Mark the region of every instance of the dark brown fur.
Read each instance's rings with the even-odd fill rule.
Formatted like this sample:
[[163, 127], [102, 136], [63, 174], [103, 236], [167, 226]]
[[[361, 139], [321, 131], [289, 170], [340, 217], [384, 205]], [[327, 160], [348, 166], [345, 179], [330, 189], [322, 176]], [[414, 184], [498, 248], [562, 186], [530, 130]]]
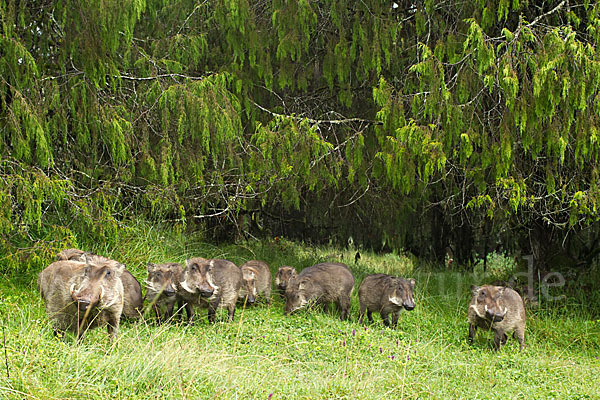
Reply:
[[[159, 264], [147, 263], [148, 277], [146, 283], [146, 294], [145, 298], [149, 305], [155, 311], [158, 322], [164, 322], [171, 318], [176, 301], [177, 282], [181, 281], [181, 276], [183, 272], [183, 265], [176, 263], [167, 263]], [[161, 316], [161, 310], [165, 311]]]
[[344, 320], [349, 317], [350, 302], [350, 298], [354, 285], [354, 277], [346, 265], [339, 263], [322, 263], [306, 268], [295, 278], [290, 281], [287, 287], [285, 313], [288, 314], [293, 312], [307, 304], [314, 303], [322, 303], [327, 310], [327, 304], [334, 301], [338, 306], [341, 312], [340, 319]]
[[257, 297], [261, 295], [265, 297], [267, 304], [270, 304], [271, 288], [271, 284], [272, 276], [268, 265], [264, 261], [252, 260], [243, 264], [240, 268], [242, 272], [243, 282], [239, 295], [239, 298], [246, 301], [251, 304], [256, 301]]
[[227, 260], [215, 259], [193, 258], [186, 261], [186, 266], [177, 285], [177, 294], [186, 304], [188, 319], [192, 322], [194, 314], [193, 306], [208, 307], [208, 319], [212, 324], [215, 320], [217, 307], [227, 308], [229, 312], [229, 320], [233, 322], [235, 311], [235, 306], [242, 283], [242, 272], [235, 264]]
[[366, 310], [369, 322], [373, 323], [372, 312], [379, 312], [385, 325], [390, 327], [389, 314], [392, 313], [392, 327], [396, 328], [400, 313], [404, 309], [411, 311], [415, 306], [413, 295], [415, 280], [401, 278], [383, 274], [375, 274], [365, 277], [358, 289], [358, 296], [360, 305], [359, 318], [361, 324]]
[[478, 327], [484, 330], [494, 330], [494, 345], [495, 349], [499, 349], [501, 345], [505, 344], [507, 340], [507, 333], [514, 330], [513, 337], [518, 340], [521, 350], [524, 348], [524, 335], [526, 316], [522, 298], [517, 292], [512, 289], [507, 287], [486, 285], [481, 287], [475, 286], [471, 288], [473, 296], [468, 309], [469, 329], [469, 342], [472, 342]]
[[72, 331], [80, 338], [87, 330], [106, 324], [111, 338], [116, 338], [123, 307], [123, 286], [120, 278], [125, 268], [124, 264], [118, 264], [96, 260], [86, 262], [70, 261], [55, 261], [38, 275], [37, 285], [45, 305], [46, 311], [54, 326], [55, 332]]
[[285, 292], [288, 284], [291, 279], [296, 278], [298, 274], [295, 268], [290, 266], [281, 266], [278, 270], [275, 279], [275, 284], [277, 289], [281, 296], [285, 296]]

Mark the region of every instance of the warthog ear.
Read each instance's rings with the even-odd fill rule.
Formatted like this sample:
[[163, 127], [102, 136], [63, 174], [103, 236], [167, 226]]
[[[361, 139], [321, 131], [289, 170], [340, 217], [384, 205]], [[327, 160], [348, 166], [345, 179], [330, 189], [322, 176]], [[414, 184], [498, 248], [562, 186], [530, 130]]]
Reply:
[[147, 270], [149, 273], [156, 269], [157, 267], [157, 265], [149, 262], [147, 264]]
[[477, 295], [481, 287], [480, 286], [472, 285], [471, 286], [471, 291], [473, 295]]
[[416, 279], [411, 278], [410, 280], [409, 278], [409, 283], [412, 289], [414, 289], [416, 281], [414, 280]]
[[124, 264], [118, 263], [112, 268], [114, 268], [114, 272], [116, 277], [120, 277], [124, 271], [125, 271], [126, 267]]
[[288, 281], [287, 286], [290, 287], [294, 285], [295, 283], [295, 281], [297, 277], [290, 277]]
[[85, 264], [85, 266], [83, 270], [83, 274], [88, 276], [92, 268], [91, 258], [85, 257], [84, 257], [83, 261]]
[[69, 258], [72, 260], [79, 261], [87, 263], [92, 263], [94, 262], [96, 257], [94, 253], [88, 252], [82, 252], [82, 253], [78, 255], [74, 255]]

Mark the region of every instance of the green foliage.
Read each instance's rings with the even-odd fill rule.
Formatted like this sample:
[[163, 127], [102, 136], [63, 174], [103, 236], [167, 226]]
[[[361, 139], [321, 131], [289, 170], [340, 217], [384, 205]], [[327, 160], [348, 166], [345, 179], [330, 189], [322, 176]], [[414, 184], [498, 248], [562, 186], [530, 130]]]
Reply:
[[[245, 0], [196, 1], [192, 0], [104, 0], [91, 4], [67, 0], [35, 3], [0, 0], [0, 155], [11, 167], [5, 170], [7, 193], [0, 198], [2, 232], [21, 225], [40, 232], [51, 225], [69, 229], [61, 214], [82, 217], [80, 224], [99, 236], [113, 241], [121, 219], [134, 215], [187, 227], [190, 221], [221, 224], [226, 231], [240, 233], [239, 217], [247, 212], [302, 213], [300, 221], [323, 221], [330, 231], [313, 230], [314, 238], [363, 234], [355, 216], [370, 221], [370, 243], [396, 238], [396, 246], [413, 245], [427, 252], [421, 236], [439, 235], [434, 245], [442, 249], [451, 239], [451, 231], [467, 221], [474, 227], [488, 220], [527, 225], [542, 218], [548, 226], [581, 230], [598, 220], [599, 105], [600, 65], [597, 54], [600, 23], [598, 4], [571, 5], [500, 0], [465, 3], [428, 1], [395, 8], [386, 2], [341, 0], [252, 2]], [[417, 213], [443, 229], [404, 235], [401, 221]], [[5, 240], [7, 250], [40, 238], [11, 233]], [[36, 175], [53, 182], [70, 182], [54, 189], [56, 196], [36, 187]], [[19, 181], [31, 195], [18, 194], [13, 185]], [[366, 211], [374, 201], [382, 207], [376, 212]]]
[[339, 179], [339, 168], [335, 166], [336, 160], [330, 157], [331, 144], [324, 140], [319, 134], [316, 126], [311, 126], [305, 119], [297, 123], [297, 119], [285, 117], [278, 117], [267, 126], [258, 125], [256, 133], [252, 136], [252, 141], [260, 151], [255, 153], [249, 163], [252, 178], [257, 186], [255, 190], [266, 191], [272, 190], [277, 193], [281, 193], [281, 198], [285, 205], [299, 208], [300, 193], [297, 189], [303, 181], [309, 190], [313, 191], [325, 185], [336, 185]]

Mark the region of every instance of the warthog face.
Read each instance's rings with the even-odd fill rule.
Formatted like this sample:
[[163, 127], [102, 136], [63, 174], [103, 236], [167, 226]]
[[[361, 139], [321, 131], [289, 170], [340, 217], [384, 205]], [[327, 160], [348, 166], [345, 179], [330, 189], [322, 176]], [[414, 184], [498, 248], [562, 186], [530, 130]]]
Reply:
[[309, 283], [303, 282], [295, 282], [295, 280], [291, 280], [288, 285], [285, 294], [286, 297], [285, 314], [290, 314], [303, 307], [308, 304], [307, 291]]
[[502, 305], [501, 298], [506, 288], [497, 286], [486, 286], [482, 287], [476, 286], [472, 286], [471, 289], [475, 300], [474, 304], [469, 305], [480, 318], [486, 319], [493, 322], [499, 322], [503, 320], [507, 312], [507, 307]]
[[243, 276], [243, 284], [245, 288], [246, 296], [246, 301], [251, 304], [255, 302], [257, 295], [258, 295], [256, 285], [256, 272], [249, 268], [245, 268], [242, 270]]
[[183, 273], [180, 285], [186, 292], [199, 295], [206, 298], [211, 297], [218, 288], [213, 282], [211, 271], [212, 271], [214, 261], [199, 258], [195, 258], [190, 260], [186, 260], [186, 267]]
[[279, 269], [276, 275], [275, 282], [277, 289], [284, 293], [286, 291], [288, 284], [290, 280], [296, 278], [298, 274], [294, 267], [287, 266], [283, 266], [279, 268]]
[[117, 300], [113, 294], [115, 286], [120, 282], [120, 277], [125, 269], [125, 265], [115, 262], [91, 263], [88, 261], [84, 270], [83, 278], [79, 284], [72, 284], [70, 289], [72, 298], [76, 303], [80, 311], [85, 312], [96, 307], [101, 308], [110, 307]]
[[392, 291], [389, 295], [389, 301], [394, 304], [398, 306], [403, 307], [407, 310], [410, 311], [414, 309], [415, 305], [413, 294], [415, 283], [415, 279], [406, 279], [400, 278], [396, 279], [394, 287]]
[[177, 290], [174, 279], [175, 277], [175, 268], [179, 265], [175, 264], [159, 264], [147, 263], [148, 278], [146, 282], [147, 291], [147, 295], [149, 298], [153, 298], [162, 294], [163, 295], [169, 297], [175, 296]]

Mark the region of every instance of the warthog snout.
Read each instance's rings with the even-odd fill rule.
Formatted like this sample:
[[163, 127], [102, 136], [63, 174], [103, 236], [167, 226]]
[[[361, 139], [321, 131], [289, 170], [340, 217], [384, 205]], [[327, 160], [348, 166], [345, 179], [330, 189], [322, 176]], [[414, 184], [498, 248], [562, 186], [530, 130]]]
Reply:
[[171, 297], [175, 295], [176, 293], [174, 292], [176, 291], [171, 288], [166, 288], [168, 289], [165, 289], [163, 293], [168, 297]]
[[101, 287], [100, 293], [92, 293], [88, 290], [73, 291], [73, 287], [71, 290], [71, 297], [77, 304], [79, 311], [85, 311], [89, 308], [95, 307], [98, 302], [102, 299], [103, 292], [103, 288]]
[[212, 296], [214, 292], [214, 290], [210, 289], [199, 289], [200, 296], [203, 297], [207, 298]]
[[494, 322], [499, 322], [503, 320], [506, 314], [506, 310], [500, 310], [496, 307], [490, 308], [486, 305], [485, 304], [484, 308], [488, 319]]
[[82, 311], [86, 311], [90, 305], [90, 301], [81, 299], [79, 300], [77, 300], [77, 305], [79, 310]]
[[491, 312], [491, 310], [490, 309], [487, 313], [488, 318], [492, 321], [495, 322], [499, 322], [503, 320], [505, 315], [504, 314], [504, 313], [495, 312]]
[[414, 310], [415, 306], [414, 302], [410, 301], [408, 302], [404, 302], [403, 307], [408, 311]]

